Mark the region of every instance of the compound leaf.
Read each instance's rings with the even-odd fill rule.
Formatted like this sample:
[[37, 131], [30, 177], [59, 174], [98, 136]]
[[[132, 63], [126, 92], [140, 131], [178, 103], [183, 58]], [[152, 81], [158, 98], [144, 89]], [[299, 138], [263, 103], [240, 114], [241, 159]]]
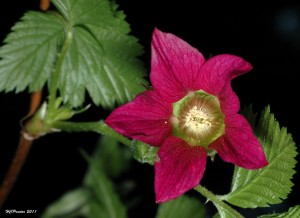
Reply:
[[59, 75], [57, 87], [64, 102], [74, 107], [81, 106], [85, 99], [85, 92], [87, 91], [93, 102], [106, 108], [112, 108], [117, 103], [121, 104], [130, 100], [144, 89], [140, 84], [146, 74], [141, 62], [137, 58], [143, 51], [136, 38], [129, 35], [130, 29], [128, 23], [124, 20], [125, 16], [123, 12], [117, 11], [117, 5], [107, 0], [52, 0], [59, 13], [51, 13], [29, 12], [13, 28], [13, 32], [9, 34], [5, 40], [5, 45], [0, 48], [0, 90], [21, 92], [29, 86], [29, 91], [36, 91], [41, 89], [47, 82], [50, 87], [54, 71], [59, 71]]
[[300, 205], [299, 205], [292, 207], [286, 212], [279, 214], [275, 213], [277, 214], [272, 214], [259, 216], [259, 218], [293, 218], [300, 217]]
[[59, 46], [62, 42], [63, 30], [64, 32], [63, 22], [57, 14], [53, 13], [45, 14], [31, 11], [25, 14], [17, 24], [12, 28], [12, 32], [8, 35], [4, 41], [5, 44], [0, 48], [0, 91], [11, 91], [14, 89], [18, 92], [23, 91], [28, 86], [30, 91], [40, 90], [48, 79], [50, 78], [54, 63], [55, 62]]
[[292, 138], [291, 134], [287, 133], [286, 127], [280, 128], [279, 123], [275, 120], [274, 115], [270, 113], [270, 109], [268, 106], [262, 114], [255, 130], [256, 135], [262, 144], [269, 163], [266, 167], [256, 170], [248, 170], [240, 167], [236, 167], [235, 170], [230, 193], [220, 198], [230, 203], [240, 207], [247, 208], [266, 207], [272, 204], [276, 204], [282, 202], [290, 192], [293, 185], [291, 180], [295, 172], [294, 168], [296, 164], [295, 158], [297, 154], [296, 150], [296, 146]]

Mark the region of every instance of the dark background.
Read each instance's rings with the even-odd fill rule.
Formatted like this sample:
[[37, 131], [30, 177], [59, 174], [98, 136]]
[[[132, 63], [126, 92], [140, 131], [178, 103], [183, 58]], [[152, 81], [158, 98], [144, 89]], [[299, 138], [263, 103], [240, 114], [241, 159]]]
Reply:
[[[299, 144], [299, 93], [298, 89], [299, 85], [298, 73], [300, 72], [300, 4], [292, 4], [293, 1], [267, 1], [263, 4], [258, 4], [251, 1], [244, 1], [236, 2], [228, 1], [221, 3], [217, 1], [196, 1], [187, 0], [176, 3], [172, 1], [144, 0], [116, 0], [127, 15], [127, 21], [131, 24], [132, 34], [138, 38], [145, 49], [145, 54], [141, 57], [148, 71], [150, 62], [150, 47], [152, 31], [156, 27], [165, 32], [170, 32], [180, 37], [198, 49], [206, 56], [224, 53], [234, 54], [243, 57], [253, 65], [253, 70], [248, 74], [233, 80], [233, 87], [240, 98], [241, 105], [252, 104], [255, 111], [260, 112], [265, 106], [269, 104], [273, 113], [282, 126], [286, 126], [297, 144]], [[83, 148], [89, 152], [93, 150], [94, 145], [98, 138], [96, 134], [89, 133], [71, 134], [62, 133], [50, 135], [36, 141], [18, 179], [3, 209], [36, 209], [40, 214], [50, 202], [55, 200], [65, 192], [79, 186], [86, 169], [86, 163], [78, 152], [78, 148]], [[18, 141], [20, 127], [18, 122], [27, 113], [30, 97], [27, 93], [0, 93], [0, 178], [2, 179], [14, 154]], [[134, 173], [128, 174], [128, 178], [134, 178], [139, 185], [136, 191], [144, 194], [144, 199], [139, 208], [135, 208], [130, 211], [130, 217], [154, 217], [155, 211], [153, 184], [153, 170], [151, 166], [133, 163]], [[39, 0], [10, 0], [0, 7], [0, 40], [2, 41], [13, 25], [22, 15], [26, 10], [39, 10]], [[232, 166], [217, 159], [215, 164], [209, 163], [203, 179], [203, 184], [217, 193], [225, 194], [229, 187]], [[289, 207], [300, 203], [300, 176], [298, 172], [294, 177], [293, 181], [295, 185], [286, 203]], [[108, 112], [94, 107], [84, 119], [97, 120], [106, 116]]]

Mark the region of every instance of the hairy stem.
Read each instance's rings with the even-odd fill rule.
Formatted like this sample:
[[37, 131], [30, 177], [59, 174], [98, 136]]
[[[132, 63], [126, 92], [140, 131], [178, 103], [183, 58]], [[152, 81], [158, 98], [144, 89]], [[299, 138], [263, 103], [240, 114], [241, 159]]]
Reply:
[[108, 126], [102, 121], [94, 122], [77, 122], [79, 123], [74, 122], [61, 121], [54, 123], [52, 126], [53, 128], [68, 132], [94, 132], [112, 137], [116, 139], [122, 143], [128, 146], [132, 146], [131, 140], [116, 132]]
[[138, 141], [129, 139], [122, 135], [118, 133], [110, 127], [106, 125], [104, 121], [89, 122], [73, 122], [63, 121], [59, 121], [52, 124], [51, 127], [57, 131], [58, 130], [69, 132], [93, 132], [108, 136], [117, 140], [128, 147], [131, 151], [134, 159], [142, 163], [148, 163], [153, 165], [157, 157], [157, 152], [158, 148], [149, 145]]
[[231, 216], [229, 217], [242, 218], [243, 218], [243, 216], [227, 204], [222, 201], [215, 195], [204, 187], [200, 185], [194, 188], [194, 189], [209, 200], [214, 203], [214, 204], [217, 208], [221, 217], [225, 217], [229, 215]]

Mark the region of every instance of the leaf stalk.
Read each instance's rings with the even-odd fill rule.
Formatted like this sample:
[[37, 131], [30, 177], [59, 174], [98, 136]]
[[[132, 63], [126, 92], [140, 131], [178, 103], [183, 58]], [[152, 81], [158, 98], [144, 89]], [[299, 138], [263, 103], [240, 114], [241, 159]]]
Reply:
[[226, 217], [226, 215], [230, 215], [230, 217], [241, 218], [243, 218], [243, 216], [227, 204], [222, 201], [215, 195], [204, 187], [200, 185], [199, 185], [193, 189], [195, 190], [202, 195], [212, 202], [215, 205], [219, 212], [221, 218]]
[[51, 111], [55, 110], [55, 106], [57, 89], [60, 73], [62, 68], [63, 62], [71, 44], [73, 38], [72, 27], [70, 26], [71, 27], [67, 28], [65, 41], [64, 42], [63, 46], [59, 55], [58, 56], [57, 62], [54, 70], [51, 84], [49, 98], [49, 106], [48, 110]]
[[94, 132], [108, 136], [114, 138], [124, 144], [130, 147], [132, 146], [132, 141], [124, 136], [116, 132], [111, 128], [103, 121], [89, 122], [75, 122], [63, 121], [59, 121], [54, 123], [53, 122], [52, 128], [53, 128], [68, 132]]

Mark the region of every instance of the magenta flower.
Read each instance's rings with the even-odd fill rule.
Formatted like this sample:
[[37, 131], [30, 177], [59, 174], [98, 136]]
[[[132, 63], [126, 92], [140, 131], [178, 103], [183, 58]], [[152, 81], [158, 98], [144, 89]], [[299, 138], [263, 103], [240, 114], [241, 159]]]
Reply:
[[244, 117], [238, 114], [239, 108], [239, 99], [230, 87], [232, 79], [251, 70], [252, 66], [240, 57], [226, 54], [213, 57], [206, 61], [200, 52], [179, 38], [169, 33], [164, 33], [155, 28], [152, 41], [152, 53], [150, 78], [153, 89], [140, 94], [132, 101], [114, 110], [106, 120], [106, 123], [116, 131], [128, 137], [145, 142], [153, 146], [159, 146], [158, 157], [154, 165], [155, 169], [155, 184], [156, 202], [161, 203], [175, 198], [198, 185], [205, 171], [207, 154], [215, 150], [223, 160], [248, 169], [255, 169], [263, 167], [268, 164], [261, 145], [254, 135], [250, 126]]

